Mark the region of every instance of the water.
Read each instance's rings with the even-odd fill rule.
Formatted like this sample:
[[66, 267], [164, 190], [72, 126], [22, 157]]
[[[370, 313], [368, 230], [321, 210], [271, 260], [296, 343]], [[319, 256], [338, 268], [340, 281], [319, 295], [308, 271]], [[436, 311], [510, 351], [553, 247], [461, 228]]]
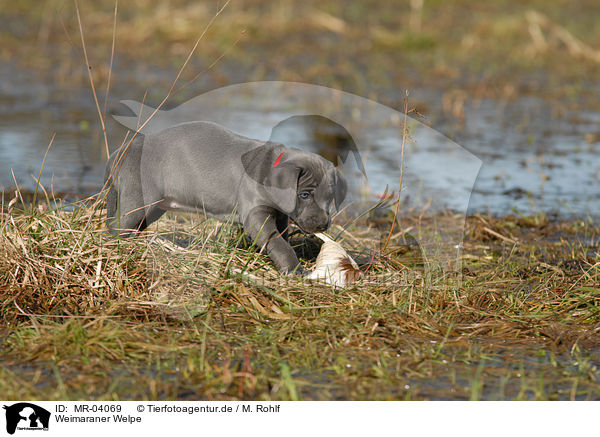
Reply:
[[52, 188], [56, 192], [65, 192], [83, 194], [89, 194], [97, 190], [101, 183], [103, 173], [102, 169], [104, 158], [98, 134], [91, 131], [88, 120], [92, 120], [93, 115], [89, 90], [59, 86], [48, 86], [39, 83], [39, 78], [6, 64], [0, 67], [1, 80], [0, 86], [0, 187], [4, 190], [15, 186], [15, 181], [21, 188], [32, 189], [41, 167], [44, 155], [54, 134], [56, 136], [45, 163], [41, 181], [48, 189]]
[[[411, 101], [423, 102], [430, 110], [426, 122], [411, 121], [410, 138], [406, 144], [403, 189], [406, 205], [436, 209], [449, 208], [470, 213], [481, 211], [499, 215], [544, 212], [563, 217], [598, 215], [600, 211], [600, 193], [596, 188], [600, 178], [599, 130], [600, 115], [592, 112], [578, 113], [576, 117], [555, 117], [547, 101], [532, 97], [522, 97], [509, 101], [482, 100], [465, 105], [465, 123], [458, 129], [455, 119], [442, 112], [442, 94], [434, 90], [412, 90]], [[51, 84], [48, 80], [6, 64], [0, 67], [0, 167], [0, 187], [4, 190], [14, 187], [13, 172], [18, 186], [32, 190], [47, 147], [53, 134], [57, 134], [45, 163], [42, 178], [43, 186], [56, 192], [92, 194], [101, 188], [106, 154], [89, 87]], [[348, 133], [333, 123], [329, 127], [315, 120], [298, 118], [279, 123], [294, 113], [294, 102], [287, 107], [274, 96], [259, 107], [252, 103], [256, 97], [225, 91], [215, 91], [209, 104], [202, 100], [201, 110], [170, 118], [174, 121], [184, 121], [191, 113], [194, 117], [217, 120], [240, 133], [257, 138], [278, 140], [290, 145], [318, 152], [334, 160], [341, 142], [348, 142]], [[385, 109], [370, 109], [364, 101], [358, 115], [350, 108], [346, 113], [352, 134], [366, 165], [370, 194], [396, 190], [399, 178], [399, 156], [401, 145], [401, 116]], [[114, 88], [109, 109], [114, 110], [119, 99], [140, 99], [145, 91], [132, 80]], [[125, 129], [110, 118], [107, 126], [112, 150], [121, 142]], [[129, 113], [121, 106], [121, 114]], [[116, 70], [115, 75], [128, 73]], [[359, 178], [355, 165], [352, 171]], [[163, 113], [175, 114], [177, 109]], [[453, 136], [452, 142], [444, 134]]]
[[467, 108], [468, 118], [458, 141], [483, 160], [483, 166], [477, 180], [471, 202], [471, 210], [480, 209], [497, 214], [503, 214], [513, 209], [524, 212], [541, 211], [556, 214], [561, 217], [595, 215], [600, 212], [600, 193], [597, 189], [600, 178], [600, 144], [597, 137], [600, 119], [600, 113], [580, 112], [576, 116], [560, 117], [554, 116], [548, 103], [542, 99], [530, 97], [522, 97], [505, 105], [493, 100], [482, 100], [477, 107]]

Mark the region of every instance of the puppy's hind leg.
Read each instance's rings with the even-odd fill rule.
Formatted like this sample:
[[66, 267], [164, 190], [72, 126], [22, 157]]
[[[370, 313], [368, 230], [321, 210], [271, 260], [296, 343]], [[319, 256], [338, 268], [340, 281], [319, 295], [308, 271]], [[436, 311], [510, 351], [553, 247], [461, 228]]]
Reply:
[[128, 145], [120, 148], [111, 155], [105, 169], [105, 184], [109, 189], [106, 200], [107, 216], [107, 225], [111, 234], [115, 235], [128, 236], [145, 227], [144, 221], [146, 210], [143, 199], [144, 195], [140, 175], [140, 168], [143, 138], [138, 136]]
[[147, 226], [146, 214], [144, 205], [137, 203], [132, 203], [127, 201], [123, 202], [123, 195], [117, 197], [116, 213], [113, 217], [109, 216], [108, 226], [110, 234], [126, 237], [133, 235], [133, 234], [146, 228]]
[[139, 184], [122, 184], [118, 177], [107, 196], [107, 213], [109, 232], [114, 235], [118, 235], [123, 237], [127, 237], [145, 229], [151, 223], [159, 218], [164, 213], [154, 205], [145, 203], [144, 195]]
[[147, 211], [138, 230], [141, 231], [147, 228], [151, 224], [159, 219], [166, 211], [166, 210], [160, 208], [154, 205], [147, 207]]

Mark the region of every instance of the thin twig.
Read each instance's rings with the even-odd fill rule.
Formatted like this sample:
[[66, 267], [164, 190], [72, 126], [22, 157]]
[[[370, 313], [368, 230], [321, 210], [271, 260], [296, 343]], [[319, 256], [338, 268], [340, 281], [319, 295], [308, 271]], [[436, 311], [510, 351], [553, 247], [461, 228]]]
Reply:
[[218, 57], [204, 70], [197, 74], [196, 76], [176, 90], [174, 93], [175, 94], [179, 92], [185, 88], [190, 85], [213, 68], [221, 59], [227, 55], [230, 50], [234, 48], [245, 35], [247, 30], [243, 29], [237, 39]]
[[32, 206], [31, 204], [32, 210], [35, 208], [35, 204], [36, 200], [41, 177], [47, 155], [54, 141], [56, 134], [57, 133], [54, 133], [48, 146], [44, 155], [41, 167], [38, 176], [35, 189], [34, 192], [32, 202]]
[[107, 81], [107, 85], [105, 94], [103, 110], [103, 117], [106, 118], [106, 112], [109, 93], [110, 88], [112, 71], [114, 58], [116, 38], [116, 28], [117, 20], [118, 4], [118, 0], [115, 0], [114, 16], [113, 27], [113, 32], [112, 41], [110, 62]]
[[92, 68], [89, 62], [83, 31], [79, 9], [77, 0], [74, 0], [78, 22], [80, 33], [83, 49], [84, 56], [94, 100], [96, 106], [100, 121], [103, 133], [107, 156], [109, 155], [109, 149], [107, 136], [105, 124], [103, 115], [99, 104], [91, 70]]
[[404, 117], [403, 130], [401, 152], [400, 172], [400, 176], [398, 192], [398, 198], [397, 198], [393, 221], [384, 246], [381, 251], [383, 253], [387, 247], [394, 229], [395, 224], [398, 216], [400, 203], [401, 199], [401, 192], [403, 180], [403, 163], [404, 157], [405, 143], [407, 135], [407, 125], [408, 103], [408, 99], [409, 93], [406, 89], [406, 95], [404, 101]]
[[519, 244], [518, 241], [500, 234], [501, 233], [496, 232], [491, 229], [487, 227], [483, 227], [483, 230], [488, 233], [504, 241], [514, 244]]

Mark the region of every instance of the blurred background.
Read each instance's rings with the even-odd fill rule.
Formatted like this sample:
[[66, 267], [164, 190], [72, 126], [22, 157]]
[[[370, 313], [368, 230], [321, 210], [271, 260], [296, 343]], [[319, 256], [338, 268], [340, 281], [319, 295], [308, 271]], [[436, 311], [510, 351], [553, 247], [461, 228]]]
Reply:
[[[410, 92], [408, 105], [414, 117], [453, 140], [484, 161], [468, 209], [497, 215], [542, 213], [563, 217], [586, 217], [600, 214], [600, 191], [594, 189], [600, 181], [600, 127], [598, 73], [600, 65], [600, 9], [596, 1], [501, 0], [493, 2], [422, 0], [301, 1], [233, 0], [217, 16], [225, 1], [139, 0], [119, 1], [115, 19], [114, 0], [78, 1], [87, 52], [101, 112], [105, 115], [111, 151], [121, 143], [125, 130], [108, 115], [122, 110], [119, 100], [134, 99], [155, 106], [161, 102], [200, 35], [214, 19], [186, 67], [166, 108], [170, 108], [209, 90], [236, 83], [263, 80], [300, 81], [339, 89], [377, 101], [402, 112], [406, 89]], [[63, 0], [0, 0], [0, 188], [10, 190], [16, 183], [31, 190], [51, 138], [56, 134], [41, 180], [48, 189], [72, 195], [91, 194], [101, 187], [106, 151], [97, 110], [91, 90], [74, 2]]]

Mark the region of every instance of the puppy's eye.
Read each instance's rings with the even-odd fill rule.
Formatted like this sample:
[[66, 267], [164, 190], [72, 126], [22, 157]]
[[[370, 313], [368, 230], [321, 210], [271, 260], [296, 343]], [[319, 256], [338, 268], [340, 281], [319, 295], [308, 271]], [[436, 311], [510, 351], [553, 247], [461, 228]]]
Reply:
[[308, 192], [303, 192], [299, 194], [299, 197], [304, 200], [305, 200], [306, 198], [307, 200], [310, 195], [310, 193]]

